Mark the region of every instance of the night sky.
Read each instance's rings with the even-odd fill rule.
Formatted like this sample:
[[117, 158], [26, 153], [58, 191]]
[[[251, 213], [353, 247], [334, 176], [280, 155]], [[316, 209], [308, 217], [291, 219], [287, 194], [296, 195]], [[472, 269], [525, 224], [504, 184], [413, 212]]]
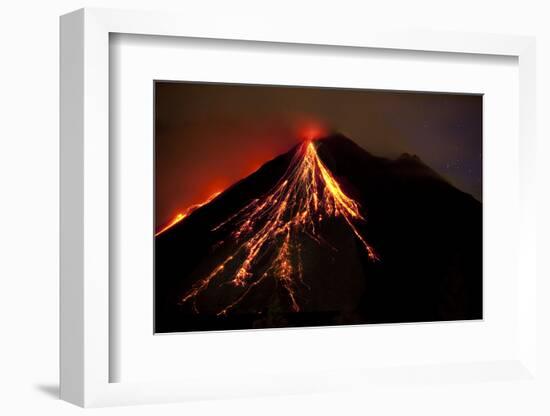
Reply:
[[292, 87], [186, 83], [177, 82], [155, 82], [155, 147], [156, 225], [157, 229], [187, 207], [205, 200], [213, 193], [221, 191], [254, 171], [268, 160], [286, 151], [309, 133], [319, 134], [323, 131], [337, 131], [344, 134], [373, 155], [394, 158], [405, 152], [418, 155], [424, 162], [461, 190], [481, 201], [482, 187], [482, 96], [468, 95]]

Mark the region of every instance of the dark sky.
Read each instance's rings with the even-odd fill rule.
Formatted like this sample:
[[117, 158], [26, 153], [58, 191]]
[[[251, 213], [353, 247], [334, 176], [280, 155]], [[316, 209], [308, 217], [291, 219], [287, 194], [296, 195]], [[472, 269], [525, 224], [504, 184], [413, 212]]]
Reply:
[[187, 207], [207, 199], [212, 193], [220, 191], [254, 171], [266, 161], [285, 151], [302, 139], [307, 130], [323, 129], [340, 131], [373, 155], [394, 158], [405, 152], [418, 155], [423, 161], [460, 189], [481, 200], [482, 184], [482, 96], [468, 95], [290, 87], [167, 82], [155, 82], [155, 148], [156, 224], [158, 228]]

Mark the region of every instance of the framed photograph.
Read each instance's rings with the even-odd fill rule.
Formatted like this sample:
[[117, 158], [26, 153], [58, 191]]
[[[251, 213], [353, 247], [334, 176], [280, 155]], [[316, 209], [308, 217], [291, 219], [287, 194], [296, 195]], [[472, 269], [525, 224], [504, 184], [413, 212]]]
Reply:
[[381, 386], [420, 383], [536, 382], [535, 221], [533, 203], [535, 85], [534, 40], [527, 37], [440, 33], [386, 33], [370, 30], [356, 34], [326, 34], [322, 27], [304, 33], [299, 29], [253, 24], [236, 34], [229, 22], [203, 28], [189, 16], [87, 9], [61, 17], [61, 398], [84, 407], [288, 393], [375, 389]]

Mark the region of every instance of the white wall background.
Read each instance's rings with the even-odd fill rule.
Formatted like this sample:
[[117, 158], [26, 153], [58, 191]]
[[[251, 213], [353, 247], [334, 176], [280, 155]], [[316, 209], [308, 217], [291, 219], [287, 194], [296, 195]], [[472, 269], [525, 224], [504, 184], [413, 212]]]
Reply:
[[[329, 1], [232, 1], [106, 0], [71, 1], [67, 0], [13, 0], [3, 2], [0, 14], [0, 180], [1, 188], [0, 225], [0, 414], [76, 414], [82, 410], [56, 399], [58, 370], [58, 63], [58, 16], [83, 6], [171, 10], [194, 14], [207, 25], [211, 14], [223, 14], [237, 23], [241, 18], [276, 19], [284, 27], [286, 21], [300, 22], [305, 31], [312, 20], [327, 22], [327, 30], [336, 30], [340, 27], [386, 22], [389, 26], [430, 28], [448, 30], [534, 35], [538, 36], [538, 93], [539, 173], [541, 193], [539, 208], [539, 233], [540, 267], [544, 276], [550, 277], [549, 263], [544, 253], [550, 248], [550, 223], [543, 213], [550, 212], [549, 185], [550, 125], [547, 120], [550, 110], [550, 33], [547, 1], [462, 0], [458, 1], [427, 0]], [[433, 414], [458, 415], [470, 414], [529, 415], [550, 413], [550, 401], [542, 396], [549, 391], [535, 391], [528, 384], [520, 385], [481, 385], [421, 386], [404, 389], [391, 389], [375, 396], [366, 391], [362, 397], [345, 393], [320, 396], [302, 396], [193, 403], [93, 410], [100, 415], [147, 414], [151, 413], [204, 415], [231, 414], [277, 415], [284, 414]], [[548, 370], [550, 306], [541, 301], [540, 310], [545, 318], [539, 323], [545, 342], [539, 357]], [[548, 281], [543, 280], [538, 288], [550, 294]], [[432, 395], [422, 394], [431, 389]]]

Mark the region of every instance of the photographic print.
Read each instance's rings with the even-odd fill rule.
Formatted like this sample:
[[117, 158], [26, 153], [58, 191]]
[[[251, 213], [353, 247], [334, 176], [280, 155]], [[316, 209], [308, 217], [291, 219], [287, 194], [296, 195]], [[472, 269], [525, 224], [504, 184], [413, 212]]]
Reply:
[[154, 246], [154, 314], [155, 333], [462, 320], [482, 319], [482, 95], [307, 87], [155, 81], [154, 86], [155, 215]]

